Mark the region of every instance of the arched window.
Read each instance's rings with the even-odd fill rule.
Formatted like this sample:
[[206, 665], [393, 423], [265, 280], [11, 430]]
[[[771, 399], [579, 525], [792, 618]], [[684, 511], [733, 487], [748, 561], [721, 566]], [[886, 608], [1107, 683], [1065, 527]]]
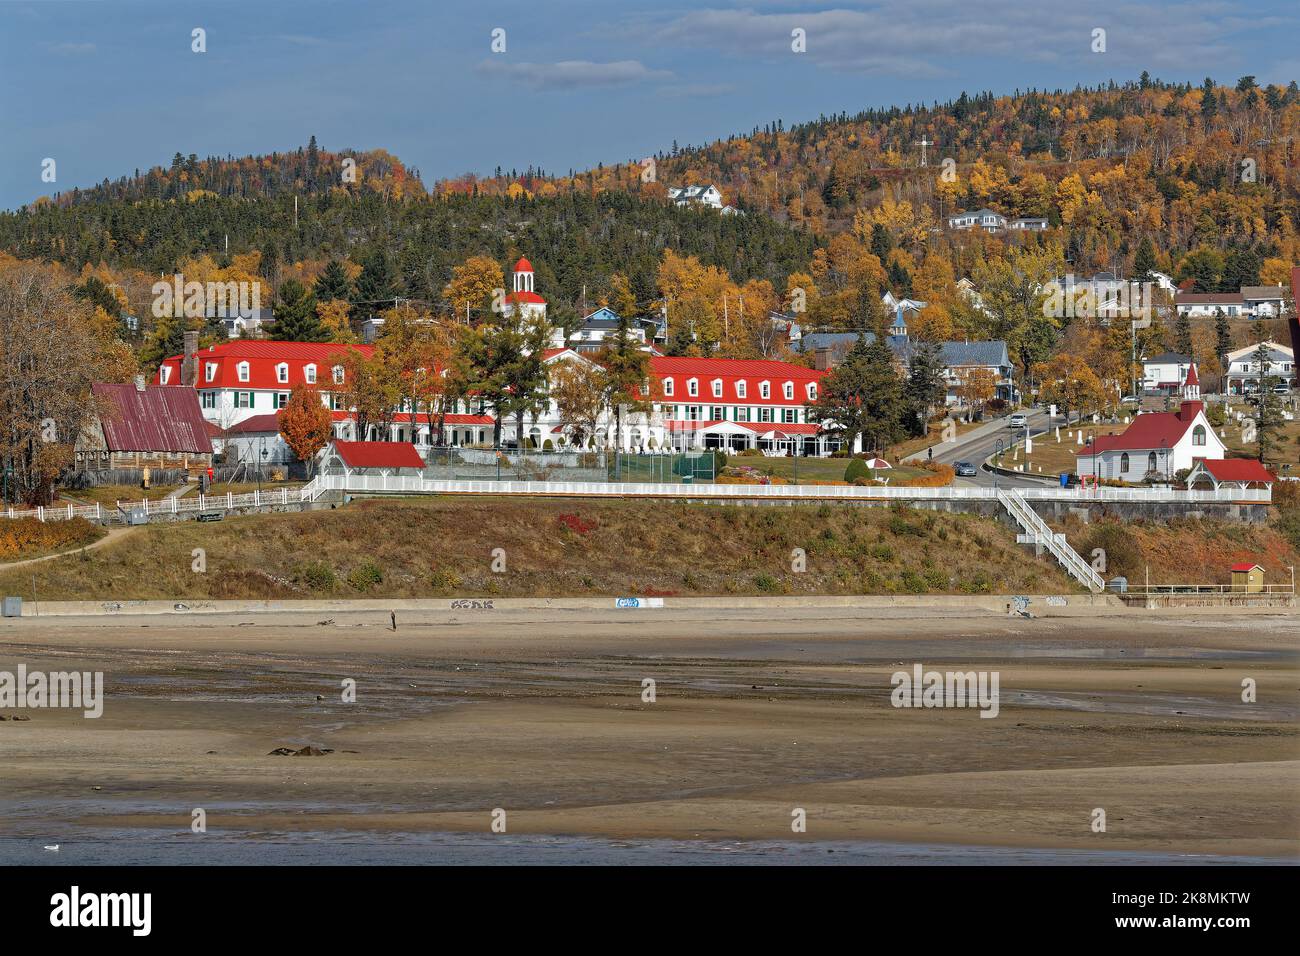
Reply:
[[1120, 463], [1120, 474], [1123, 475], [1129, 471], [1130, 463], [1129, 455], [1126, 452], [1121, 454]]
[[1206, 431], [1203, 425], [1197, 425], [1193, 431], [1193, 445], [1198, 446], [1204, 446], [1206, 443]]
[[1157, 457], [1155, 452], [1150, 452], [1148, 456], [1147, 472], [1155, 472], [1157, 469]]

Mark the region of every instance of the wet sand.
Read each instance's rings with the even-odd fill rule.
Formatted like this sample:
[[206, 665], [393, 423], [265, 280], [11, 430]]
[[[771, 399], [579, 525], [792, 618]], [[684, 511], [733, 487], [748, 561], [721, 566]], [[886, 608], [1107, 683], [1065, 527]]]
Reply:
[[[1300, 847], [1300, 617], [1284, 614], [1185, 615], [1141, 612], [1024, 620], [969, 609], [839, 608], [535, 610], [402, 613], [395, 634], [385, 612], [76, 617], [0, 621], [0, 669], [103, 670], [106, 694], [103, 718], [87, 721], [78, 710], [29, 710], [30, 722], [0, 722], [0, 839], [57, 838], [61, 828], [189, 832], [192, 808], [205, 809], [210, 835], [343, 831], [357, 835], [444, 831], [489, 834], [493, 809], [505, 809], [508, 833], [717, 840], [868, 841], [1296, 858]], [[1000, 673], [1000, 714], [983, 720], [975, 709], [901, 709], [890, 706], [890, 675], [920, 662], [929, 670], [988, 670]], [[310, 757], [268, 756], [273, 748], [310, 746], [334, 752]], [[1240, 701], [1245, 677], [1257, 681], [1257, 702]], [[806, 834], [790, 830], [795, 808], [807, 812]], [[356, 703], [340, 700], [344, 679], [356, 680]], [[1092, 832], [1093, 809], [1106, 810], [1106, 833]], [[656, 702], [641, 700], [646, 678], [655, 680]]]

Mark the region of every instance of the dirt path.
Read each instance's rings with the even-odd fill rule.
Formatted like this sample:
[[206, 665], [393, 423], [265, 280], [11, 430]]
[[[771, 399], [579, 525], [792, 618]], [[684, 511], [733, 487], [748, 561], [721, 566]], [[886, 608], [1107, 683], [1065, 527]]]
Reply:
[[117, 528], [109, 530], [104, 537], [84, 547], [72, 550], [59, 551], [48, 555], [4, 563], [0, 563], [0, 571], [13, 569], [23, 566], [77, 554], [86, 551], [95, 550], [121, 539], [121, 537], [131, 532], [134, 528]]

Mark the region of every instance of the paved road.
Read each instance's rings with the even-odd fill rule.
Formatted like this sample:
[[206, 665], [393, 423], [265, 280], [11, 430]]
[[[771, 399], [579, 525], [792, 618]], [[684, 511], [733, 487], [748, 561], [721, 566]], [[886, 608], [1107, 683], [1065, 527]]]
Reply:
[[[959, 436], [955, 442], [935, 445], [933, 458], [943, 463], [952, 464], [958, 461], [968, 461], [980, 470], [975, 478], [957, 478], [954, 483], [958, 486], [994, 487], [995, 482], [1000, 487], [1039, 488], [1056, 485], [1056, 478], [1013, 477], [994, 474], [982, 468], [983, 461], [996, 451], [996, 443], [1000, 439], [1007, 448], [1015, 440], [1024, 440], [1025, 429], [1011, 430], [1008, 425], [1010, 414], [995, 419]], [[1051, 432], [1049, 416], [1045, 410], [1031, 410], [1026, 412], [1030, 437], [1036, 437]]]

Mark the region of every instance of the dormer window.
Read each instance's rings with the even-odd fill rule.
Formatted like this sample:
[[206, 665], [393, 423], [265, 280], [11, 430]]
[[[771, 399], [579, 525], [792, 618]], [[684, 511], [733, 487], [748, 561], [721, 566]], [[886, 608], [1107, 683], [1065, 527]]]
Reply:
[[672, 378], [665, 378], [663, 381], [663, 389], [664, 395], [670, 397], [674, 395], [674, 384]]
[[723, 384], [721, 379], [716, 379], [712, 381], [712, 394], [714, 398], [721, 398], [723, 395]]
[[159, 376], [160, 384], [167, 385], [170, 378], [171, 368], [166, 365], [161, 365], [159, 372]]
[[760, 383], [760, 397], [765, 400], [770, 398], [770, 383], [765, 381]]
[[792, 382], [785, 382], [783, 389], [784, 398], [788, 401], [793, 400], [794, 396], [794, 386]]
[[215, 380], [218, 366], [216, 362], [205, 363], [205, 381], [210, 383]]
[[288, 383], [289, 377], [289, 372], [287, 363], [279, 363], [276, 367], [276, 378], [278, 383], [284, 384]]
[[806, 387], [807, 400], [814, 401], [817, 399], [817, 387], [816, 383], [809, 383]]
[[305, 381], [309, 384], [315, 384], [317, 380], [317, 366], [314, 364], [307, 364], [304, 368]]
[[736, 383], [736, 393], [738, 398], [743, 399], [747, 397], [747, 383], [743, 380], [741, 380]]
[[698, 380], [693, 378], [687, 381], [688, 396], [693, 397], [698, 396]]
[[237, 368], [237, 377], [239, 382], [246, 383], [250, 381], [250, 369], [248, 361], [238, 363]]
[[343, 384], [345, 376], [344, 367], [340, 365], [335, 365], [332, 370], [332, 379], [334, 384]]

